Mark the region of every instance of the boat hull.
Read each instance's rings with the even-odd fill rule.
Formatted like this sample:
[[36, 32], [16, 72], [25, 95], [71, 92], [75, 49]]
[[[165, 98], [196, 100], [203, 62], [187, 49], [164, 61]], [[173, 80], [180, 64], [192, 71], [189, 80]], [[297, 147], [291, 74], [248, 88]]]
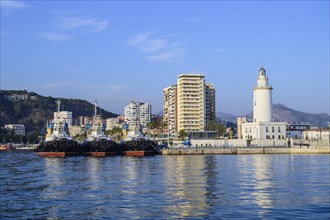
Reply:
[[155, 152], [151, 151], [124, 151], [120, 154], [123, 156], [136, 157], [151, 156], [155, 155]]
[[39, 156], [48, 157], [58, 157], [75, 156], [79, 156], [81, 153], [81, 147], [76, 141], [70, 140], [57, 140], [55, 141], [50, 141], [43, 143], [38, 147], [35, 150], [35, 154]]
[[124, 156], [134, 156], [138, 157], [143, 156], [151, 156], [155, 155], [160, 154], [160, 152], [156, 147], [156, 143], [152, 141], [148, 140], [140, 139], [142, 140], [135, 140], [123, 142], [121, 145], [121, 150], [122, 148], [121, 155]]
[[77, 156], [80, 155], [76, 152], [35, 152], [36, 155], [44, 157], [60, 157], [73, 156]]

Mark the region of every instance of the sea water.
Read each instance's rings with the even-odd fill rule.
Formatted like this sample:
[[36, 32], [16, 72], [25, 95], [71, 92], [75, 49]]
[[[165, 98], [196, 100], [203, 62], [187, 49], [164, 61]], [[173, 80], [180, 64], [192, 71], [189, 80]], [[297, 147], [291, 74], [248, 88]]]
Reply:
[[330, 219], [330, 155], [190, 155], [135, 157], [83, 157], [49, 158], [37, 157], [33, 152], [11, 151], [9, 152], [0, 152], [1, 171], [0, 176], [0, 196], [1, 208], [0, 219], [180, 219], [184, 218], [197, 219], [318, 219]]

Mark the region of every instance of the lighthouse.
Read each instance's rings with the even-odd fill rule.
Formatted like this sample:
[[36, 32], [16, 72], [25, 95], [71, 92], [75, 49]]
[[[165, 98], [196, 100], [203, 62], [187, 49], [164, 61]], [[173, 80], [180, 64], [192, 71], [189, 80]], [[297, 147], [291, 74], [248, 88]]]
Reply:
[[253, 89], [253, 122], [248, 121], [246, 117], [237, 117], [237, 124], [238, 138], [250, 140], [253, 145], [260, 146], [287, 146], [286, 139], [286, 122], [276, 122], [272, 120], [272, 91], [273, 87], [268, 83], [268, 78], [266, 74], [266, 70], [264, 68], [260, 68], [258, 72], [257, 79], [257, 85]]
[[272, 120], [272, 87], [268, 82], [268, 78], [266, 74], [266, 70], [264, 68], [260, 68], [257, 77], [257, 84], [253, 89], [253, 122], [271, 122]]

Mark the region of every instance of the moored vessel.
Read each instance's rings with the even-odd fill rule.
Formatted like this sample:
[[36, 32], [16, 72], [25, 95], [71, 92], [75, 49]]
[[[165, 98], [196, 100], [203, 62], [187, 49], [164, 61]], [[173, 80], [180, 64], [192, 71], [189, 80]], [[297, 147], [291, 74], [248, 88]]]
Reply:
[[57, 114], [54, 114], [54, 118], [53, 121], [47, 124], [48, 130], [50, 133], [46, 138], [44, 142], [43, 142], [35, 149], [35, 153], [40, 156], [53, 157], [60, 157], [80, 155], [83, 151], [77, 141], [73, 140], [68, 134], [68, 127], [67, 123], [65, 119], [64, 120], [60, 118], [60, 105], [61, 103], [59, 99], [57, 102]]
[[15, 149], [12, 144], [1, 144], [0, 147], [0, 151], [6, 151]]
[[111, 156], [118, 155], [120, 152], [118, 144], [105, 135], [103, 131], [103, 126], [102, 119], [100, 115], [97, 115], [97, 103], [95, 100], [94, 107], [94, 115], [92, 125], [90, 132], [90, 133], [85, 141], [81, 146], [83, 152], [82, 154], [86, 156], [93, 156], [97, 157], [102, 156]]
[[160, 154], [161, 150], [157, 148], [157, 144], [153, 141], [141, 135], [140, 129], [140, 125], [136, 125], [135, 129], [132, 131], [128, 132], [128, 134], [124, 141], [121, 144], [121, 155], [124, 156], [151, 156], [155, 155]]

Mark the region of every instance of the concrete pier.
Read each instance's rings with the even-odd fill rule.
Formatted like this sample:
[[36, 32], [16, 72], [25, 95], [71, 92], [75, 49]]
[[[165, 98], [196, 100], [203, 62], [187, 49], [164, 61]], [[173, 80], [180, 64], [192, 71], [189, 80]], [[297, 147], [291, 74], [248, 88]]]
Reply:
[[175, 149], [163, 149], [162, 151], [162, 155], [206, 155], [227, 154], [330, 154], [330, 148], [314, 148], [310, 149], [306, 148], [177, 148]]

